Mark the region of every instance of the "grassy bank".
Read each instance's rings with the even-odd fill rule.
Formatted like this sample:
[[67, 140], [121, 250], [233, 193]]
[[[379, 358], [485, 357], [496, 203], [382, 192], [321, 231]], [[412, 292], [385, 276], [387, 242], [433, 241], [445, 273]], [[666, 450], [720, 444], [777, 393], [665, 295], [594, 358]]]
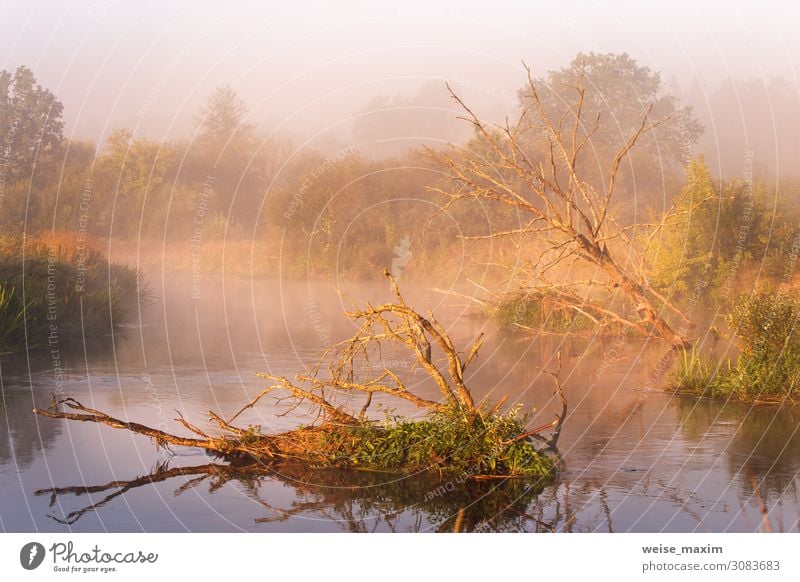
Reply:
[[75, 234], [52, 234], [38, 237], [0, 236], [0, 354], [14, 354], [30, 349], [40, 349], [103, 336], [112, 332], [125, 322], [127, 308], [147, 296], [147, 292], [140, 288], [140, 277], [135, 270], [127, 266], [109, 263], [103, 254], [88, 241], [80, 241]]
[[787, 293], [762, 291], [739, 299], [727, 317], [726, 322], [737, 341], [740, 352], [737, 358], [718, 362], [694, 348], [682, 352], [674, 379], [674, 389], [680, 393], [749, 402], [783, 402], [800, 400], [800, 336], [797, 325], [800, 314], [800, 298]]

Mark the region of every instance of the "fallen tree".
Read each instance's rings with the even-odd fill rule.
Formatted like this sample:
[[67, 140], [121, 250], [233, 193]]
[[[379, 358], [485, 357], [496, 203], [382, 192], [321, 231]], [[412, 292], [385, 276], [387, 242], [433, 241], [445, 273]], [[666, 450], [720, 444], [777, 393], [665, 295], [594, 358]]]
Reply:
[[[393, 277], [386, 270], [396, 300], [345, 314], [360, 324], [354, 336], [327, 349], [316, 366], [292, 380], [283, 376], [258, 374], [272, 383], [228, 419], [210, 410], [209, 418], [221, 431], [214, 435], [189, 422], [179, 412], [177, 420], [193, 436], [181, 436], [115, 417], [88, 407], [71, 398], [56, 401], [47, 409], [34, 409], [35, 413], [45, 417], [103, 424], [153, 438], [158, 446], [185, 446], [208, 450], [237, 465], [297, 460], [317, 467], [347, 467], [404, 472], [430, 471], [467, 473], [472, 479], [489, 476], [524, 476], [546, 478], [555, 471], [554, 453], [567, 411], [567, 404], [557, 370], [548, 372], [554, 379], [561, 410], [554, 421], [532, 429], [526, 428], [527, 418], [518, 406], [503, 414], [500, 410], [505, 398], [496, 404], [476, 403], [465, 383], [465, 371], [475, 361], [484, 339], [479, 335], [462, 356], [444, 328], [431, 313], [422, 316], [406, 303]], [[279, 393], [281, 401], [288, 399], [293, 407], [311, 404], [312, 423], [283, 433], [263, 434], [260, 425], [240, 427], [233, 424], [244, 412], [255, 407], [265, 395]], [[385, 367], [379, 372], [372, 372], [383, 351], [399, 347], [412, 353], [415, 369], [421, 369], [438, 391], [440, 398], [425, 397], [410, 389], [397, 372]], [[394, 417], [380, 423], [367, 417], [376, 393], [412, 403], [428, 413], [421, 421]], [[365, 398], [357, 413], [347, 409], [347, 403], [356, 394]]]
[[511, 208], [521, 219], [520, 227], [462, 238], [473, 240], [512, 240], [518, 249], [513, 263], [501, 265], [534, 296], [546, 295], [552, 303], [588, 318], [599, 327], [624, 326], [643, 336], [654, 335], [676, 346], [687, 347], [691, 342], [667, 321], [668, 314], [678, 319], [686, 329], [694, 326], [687, 316], [649, 282], [642, 240], [652, 241], [668, 222], [684, 212], [673, 205], [655, 222], [627, 224], [614, 205], [623, 167], [643, 138], [671, 120], [670, 113], [659, 119], [652, 119], [657, 101], [642, 104], [638, 123], [616, 145], [613, 155], [601, 130], [618, 122], [591, 110], [588, 103], [606, 99], [587, 80], [586, 61], [578, 62], [572, 100], [564, 95], [563, 111], [553, 112], [549, 106], [548, 92], [558, 96], [560, 88], [536, 80], [526, 65], [527, 79], [521, 111], [515, 121], [497, 125], [485, 122], [448, 86], [451, 95], [475, 133], [469, 144], [447, 150], [429, 150], [429, 155], [446, 171], [447, 179], [431, 189], [445, 198], [440, 213], [465, 201]]

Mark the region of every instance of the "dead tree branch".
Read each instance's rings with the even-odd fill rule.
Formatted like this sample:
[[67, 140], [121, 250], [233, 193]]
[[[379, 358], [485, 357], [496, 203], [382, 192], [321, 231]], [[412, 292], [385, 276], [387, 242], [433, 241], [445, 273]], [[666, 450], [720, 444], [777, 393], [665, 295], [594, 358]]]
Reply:
[[[591, 184], [583, 176], [584, 158], [599, 127], [600, 114], [587, 121], [585, 67], [580, 70], [575, 89], [575, 100], [556, 118], [547, 108], [530, 68], [523, 63], [527, 76], [527, 96], [519, 117], [514, 124], [491, 126], [483, 122], [448, 85], [451, 96], [464, 112], [463, 118], [475, 128], [475, 144], [444, 151], [429, 150], [429, 155], [449, 172], [449, 183], [431, 188], [444, 197], [444, 207], [469, 199], [485, 200], [509, 206], [531, 217], [522, 228], [469, 237], [475, 239], [494, 239], [502, 237], [529, 237], [535, 242], [526, 251], [540, 253], [539, 259], [530, 261], [529, 278], [536, 281], [546, 272], [564, 261], [579, 261], [596, 268], [601, 276], [592, 278], [588, 286], [611, 287], [621, 290], [634, 309], [635, 319], [617, 311], [614, 318], [638, 329], [645, 329], [675, 345], [687, 345], [688, 341], [674, 330], [662, 314], [662, 310], [675, 313], [686, 322], [685, 315], [648, 284], [646, 277], [635, 267], [629, 267], [616, 257], [636, 256], [636, 245], [613, 219], [613, 204], [621, 167], [643, 136], [669, 121], [669, 117], [652, 120], [654, 103], [646, 104], [639, 124], [624, 141], [608, 162], [604, 183]], [[537, 161], [530, 149], [531, 139], [544, 140], [545, 160]]]

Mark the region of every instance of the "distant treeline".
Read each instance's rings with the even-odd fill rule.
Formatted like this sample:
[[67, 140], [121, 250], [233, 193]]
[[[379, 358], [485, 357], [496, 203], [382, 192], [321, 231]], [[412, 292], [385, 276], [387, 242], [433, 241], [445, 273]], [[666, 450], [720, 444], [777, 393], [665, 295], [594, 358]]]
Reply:
[[[134, 135], [130, 129], [115, 129], [101, 146], [63, 138], [62, 106], [52, 93], [38, 84], [30, 70], [22, 66], [14, 72], [0, 71], [0, 224], [6, 233], [61, 231], [116, 241], [159, 241], [200, 253], [222, 240], [256, 250], [243, 270], [267, 275], [279, 257], [284, 275], [299, 272], [327, 275], [337, 272], [355, 276], [373, 274], [400, 258], [411, 268], [426, 271], [442, 270], [442, 261], [463, 256], [466, 248], [474, 263], [482, 260], [480, 242], [470, 243], [468, 237], [519, 229], [522, 218], [507, 207], [478, 204], [453, 205], [442, 211], [438, 192], [452, 177], [420, 148], [391, 152], [392, 158], [375, 158], [376, 144], [388, 130], [380, 123], [381, 115], [393, 115], [390, 100], [371, 103], [368, 114], [355, 118], [353, 142], [330, 154], [296, 148], [289, 141], [246, 123], [246, 106], [230, 87], [217, 88], [196, 116], [197, 130], [192, 139], [160, 142]], [[602, 99], [585, 105], [612, 122], [603, 124], [591, 140], [599, 155], [639, 122], [642, 101], [655, 101], [654, 118], [670, 119], [638, 144], [620, 175], [618, 214], [631, 224], [648, 221], [671, 206], [696, 179], [697, 165], [690, 165], [698, 143], [708, 141], [694, 113], [666, 89], [659, 75], [623, 54], [580, 55], [568, 66], [538, 79], [546, 106], [558, 111], [574, 83], [579, 65], [584, 67], [595, 91]], [[722, 269], [757, 261], [791, 245], [797, 184], [784, 182], [766, 189], [754, 176], [758, 163], [744, 182], [723, 183], [709, 179], [720, 193], [749, 192], [747, 199], [690, 209], [704, 214], [689, 227], [671, 224], [657, 240], [664, 248], [653, 255], [670, 267], [655, 268], [654, 277], [668, 280], [673, 272], [691, 278], [699, 264]], [[737, 243], [741, 209], [735, 205], [752, 205], [755, 218]], [[391, 131], [421, 132], [411, 117], [388, 124]], [[535, 163], [546, 161], [548, 153], [532, 142], [530, 154]], [[602, 179], [602, 168], [581, 168], [585, 177]], [[467, 147], [481, 148], [480, 140], [467, 138]], [[530, 96], [522, 89], [518, 97], [522, 105]], [[708, 264], [709, 253], [720, 255]]]

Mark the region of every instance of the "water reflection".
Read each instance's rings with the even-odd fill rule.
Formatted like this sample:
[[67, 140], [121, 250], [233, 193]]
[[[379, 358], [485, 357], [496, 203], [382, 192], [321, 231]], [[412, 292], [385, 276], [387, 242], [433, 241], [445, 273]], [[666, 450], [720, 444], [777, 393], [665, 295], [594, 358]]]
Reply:
[[751, 496], [757, 493], [776, 500], [786, 496], [797, 500], [797, 477], [800, 473], [800, 410], [796, 407], [754, 406], [708, 400], [696, 400], [676, 397], [675, 402], [681, 428], [687, 440], [698, 443], [710, 438], [722, 431], [727, 438], [727, 445], [724, 450], [725, 464], [728, 475], [739, 485], [742, 495]]
[[39, 422], [31, 412], [34, 406], [47, 406], [49, 401], [47, 395], [32, 391], [6, 390], [2, 377], [2, 367], [0, 367], [0, 466], [13, 465], [19, 470], [24, 469], [37, 457], [43, 454], [43, 451], [52, 446], [61, 433], [61, 424], [55, 423]]
[[[81, 372], [86, 370], [88, 362], [92, 361], [92, 367], [101, 367], [114, 361], [113, 343], [107, 338], [89, 337], [80, 345], [56, 345], [52, 354], [46, 350], [0, 358], [0, 468], [8, 464], [14, 464], [18, 470], [26, 467], [56, 443], [62, 432], [62, 424], [49, 422], [32, 413], [33, 407], [48, 407], [54, 393], [65, 393], [86, 388], [85, 376]], [[114, 339], [118, 348], [124, 350], [129, 339], [128, 329], [117, 332]]]
[[[164, 464], [151, 474], [126, 481], [116, 480], [102, 485], [38, 489], [34, 495], [48, 497], [51, 509], [63, 496], [90, 497], [91, 501], [61, 517], [51, 513], [52, 520], [70, 526], [88, 513], [98, 511], [134, 489], [173, 480], [175, 498], [204, 485], [210, 494], [233, 482], [262, 508], [253, 518], [254, 525], [284, 522], [300, 515], [314, 515], [350, 532], [393, 531], [453, 531], [478, 532], [554, 531], [556, 526], [536, 516], [537, 495], [543, 487], [535, 482], [520, 479], [474, 480], [455, 476], [446, 480], [430, 474], [401, 477], [372, 472], [313, 469], [304, 466], [283, 464], [275, 466], [238, 468], [227, 465], [211, 463], [195, 466], [170, 468]], [[277, 484], [293, 489], [293, 500], [284, 507], [261, 494], [267, 484]]]
[[146, 492], [162, 485], [159, 495], [164, 510], [181, 498], [191, 495], [212, 504], [215, 497], [230, 498], [233, 492], [248, 500], [245, 511], [238, 513], [237, 527], [252, 531], [332, 531], [367, 532], [601, 532], [630, 531], [632, 521], [642, 516], [641, 511], [632, 517], [623, 507], [630, 496], [662, 502], [661, 516], [685, 515], [690, 523], [702, 523], [707, 517], [703, 512], [704, 500], [696, 493], [671, 485], [664, 480], [654, 479], [638, 491], [625, 491], [600, 479], [562, 479], [543, 486], [521, 479], [473, 480], [456, 477], [444, 478], [431, 474], [400, 477], [374, 472], [324, 470], [286, 464], [267, 467], [238, 468], [212, 462], [190, 466], [173, 467], [163, 464], [150, 474], [128, 480], [116, 480], [96, 485], [80, 485], [36, 490], [34, 495], [48, 500], [50, 520], [73, 528], [82, 519], [97, 512], [110, 512], [114, 505], [123, 506], [138, 488]]

